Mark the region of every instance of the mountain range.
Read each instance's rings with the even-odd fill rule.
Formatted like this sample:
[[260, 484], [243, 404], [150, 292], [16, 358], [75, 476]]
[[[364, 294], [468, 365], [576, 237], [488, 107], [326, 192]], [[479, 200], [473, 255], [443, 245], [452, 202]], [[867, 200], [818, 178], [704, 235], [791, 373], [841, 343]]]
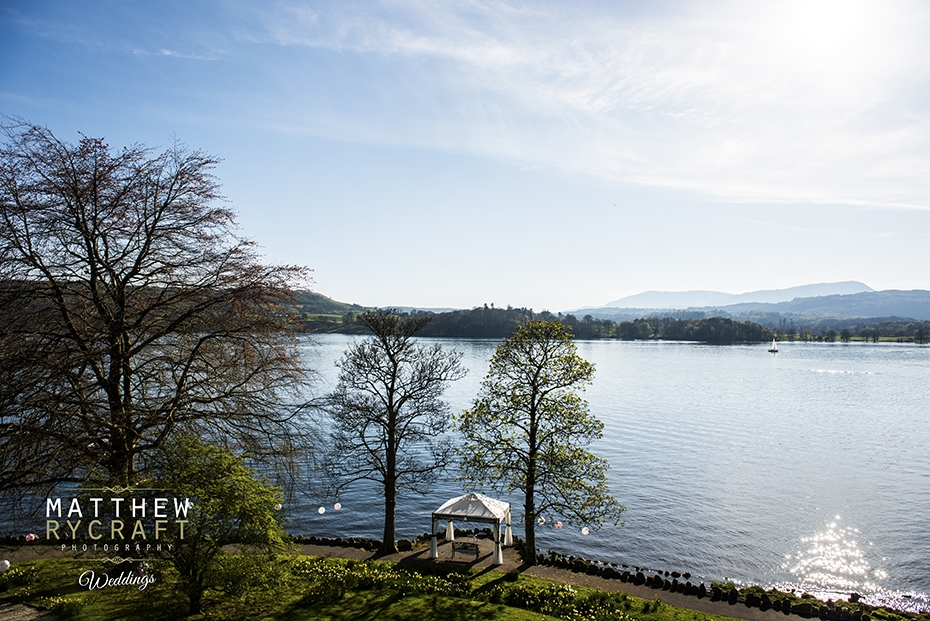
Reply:
[[692, 291], [678, 292], [650, 291], [629, 296], [608, 303], [598, 308], [631, 308], [676, 309], [718, 307], [746, 303], [763, 303], [774, 304], [791, 301], [797, 298], [806, 298], [836, 295], [847, 295], [875, 291], [863, 283], [854, 281], [812, 284], [780, 289], [754, 291], [740, 294], [732, 294], [714, 291]]
[[781, 319], [801, 319], [902, 318], [930, 320], [930, 290], [894, 290], [876, 291], [861, 282], [846, 282], [813, 284], [777, 290], [762, 290], [737, 295], [710, 291], [664, 292], [652, 291], [622, 298], [602, 307], [579, 309], [577, 313], [589, 314], [596, 318], [620, 321], [659, 315], [720, 316], [759, 322], [769, 326]]

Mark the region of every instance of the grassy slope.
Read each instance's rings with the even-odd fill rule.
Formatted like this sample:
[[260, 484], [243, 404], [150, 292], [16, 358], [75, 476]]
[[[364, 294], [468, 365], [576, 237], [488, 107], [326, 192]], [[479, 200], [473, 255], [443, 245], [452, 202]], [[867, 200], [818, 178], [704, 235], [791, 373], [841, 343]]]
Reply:
[[[212, 592], [206, 600], [205, 614], [192, 618], [225, 620], [254, 619], [273, 621], [322, 619], [336, 621], [363, 620], [408, 621], [540, 621], [554, 617], [485, 601], [434, 594], [405, 593], [403, 589], [351, 589], [338, 601], [314, 601], [308, 596], [307, 581], [283, 571], [276, 573], [267, 583], [257, 582], [252, 589], [234, 595]], [[89, 592], [76, 584], [78, 576], [86, 569], [105, 570], [107, 566], [97, 562], [79, 559], [42, 559], [18, 564], [15, 569], [33, 574], [26, 585], [0, 584], [0, 599], [25, 602], [34, 606], [56, 610], [62, 617], [90, 621], [112, 621], [124, 619], [139, 619], [162, 621], [187, 618], [184, 597], [176, 594], [172, 569], [161, 569], [158, 581], [143, 592], [134, 587], [115, 587]], [[648, 621], [721, 621], [726, 618], [694, 612], [636, 598], [627, 598], [622, 619]], [[468, 582], [472, 593], [486, 592], [498, 585], [517, 585], [529, 588], [550, 588], [553, 583], [522, 575], [517, 582], [507, 581], [503, 573], [491, 571], [471, 576]], [[334, 565], [345, 564], [342, 560], [331, 559], [324, 562]], [[594, 593], [585, 589], [575, 589], [582, 595]], [[283, 559], [277, 569], [287, 566], [288, 560]]]

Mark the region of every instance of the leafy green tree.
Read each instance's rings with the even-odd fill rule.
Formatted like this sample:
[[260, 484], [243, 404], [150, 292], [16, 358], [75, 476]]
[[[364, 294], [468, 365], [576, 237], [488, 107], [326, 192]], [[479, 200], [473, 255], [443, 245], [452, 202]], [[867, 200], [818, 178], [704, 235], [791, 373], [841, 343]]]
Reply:
[[871, 328], [866, 328], [860, 331], [860, 335], [865, 337], [865, 341], [868, 342], [870, 338], [873, 343], [878, 343], [881, 337], [881, 332], [878, 328], [870, 327]]
[[157, 487], [170, 491], [178, 498], [188, 498], [191, 502], [182, 540], [178, 530], [169, 540], [174, 547], [170, 558], [179, 575], [180, 588], [189, 599], [189, 611], [191, 615], [201, 613], [204, 593], [211, 588], [222, 588], [226, 581], [222, 567], [225, 553], [221, 550], [225, 545], [238, 544], [244, 552], [272, 553], [284, 548], [284, 531], [278, 519], [283, 496], [279, 488], [270, 486], [246, 465], [244, 456], [237, 456], [218, 446], [207, 444], [195, 437], [181, 437], [172, 441], [154, 462]]
[[338, 489], [355, 481], [368, 480], [381, 486], [384, 499], [384, 527], [381, 554], [395, 553], [395, 519], [398, 492], [404, 489], [423, 493], [452, 455], [451, 443], [443, 436], [449, 421], [448, 406], [440, 398], [449, 383], [464, 376], [465, 370], [460, 363], [462, 353], [444, 350], [439, 344], [427, 345], [417, 344], [413, 336], [431, 317], [420, 315], [402, 317], [390, 310], [373, 310], [363, 314], [358, 318], [372, 333], [372, 337], [357, 342], [349, 347], [337, 365], [340, 371], [337, 387], [328, 398], [326, 407], [332, 418], [332, 451], [324, 462], [324, 469]]
[[594, 366], [579, 356], [569, 331], [558, 322], [529, 321], [521, 326], [516, 334], [501, 343], [492, 357], [488, 373], [473, 407], [457, 417], [457, 427], [465, 443], [459, 448], [463, 479], [472, 487], [485, 484], [505, 492], [521, 491], [524, 498], [524, 516], [528, 563], [535, 564], [537, 518], [552, 512], [570, 521], [599, 527], [606, 522], [618, 523], [623, 508], [609, 493], [606, 477], [608, 463], [584, 448], [602, 435], [603, 424], [589, 413], [588, 404], [579, 394], [593, 380]]

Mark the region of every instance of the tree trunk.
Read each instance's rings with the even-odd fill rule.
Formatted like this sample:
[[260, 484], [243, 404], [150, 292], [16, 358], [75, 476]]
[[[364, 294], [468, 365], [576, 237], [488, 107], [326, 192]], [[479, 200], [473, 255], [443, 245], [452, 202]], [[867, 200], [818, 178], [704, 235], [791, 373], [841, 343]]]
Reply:
[[396, 489], [393, 481], [387, 482], [386, 480], [384, 494], [385, 501], [384, 526], [382, 544], [378, 554], [383, 555], [387, 555], [397, 553], [395, 542], [396, 493]]
[[131, 486], [134, 472], [132, 451], [127, 436], [127, 430], [122, 426], [127, 419], [121, 411], [112, 417], [115, 419], [114, 427], [110, 434], [110, 443], [109, 447], [110, 455], [108, 466], [110, 483], [117, 486]]
[[537, 388], [534, 384], [532, 391], [528, 440], [528, 452], [525, 497], [525, 516], [526, 526], [525, 530], [526, 540], [524, 554], [524, 563], [532, 566], [536, 566], [536, 549], [535, 528], [536, 524], [535, 491], [537, 448], [537, 422], [536, 418], [537, 412], [536, 408], [537, 402]]
[[134, 463], [132, 445], [132, 418], [130, 414], [131, 402], [131, 392], [129, 355], [125, 354], [123, 345], [125, 340], [118, 330], [110, 336], [111, 344], [109, 348], [110, 362], [106, 384], [112, 429], [110, 433], [110, 453], [111, 457], [109, 469], [111, 483], [127, 487], [133, 485]]
[[204, 573], [206, 566], [200, 567], [196, 567], [196, 560], [190, 559], [194, 565], [190, 569], [190, 574], [187, 578], [186, 590], [189, 600], [189, 615], [196, 615], [202, 613], [203, 594], [205, 590], [204, 585]]
[[[396, 439], [397, 421], [397, 414], [394, 404], [394, 388], [392, 384], [388, 392], [388, 416], [386, 454], [386, 467], [384, 479], [384, 497], [385, 501], [384, 524], [384, 530], [380, 554], [385, 555], [397, 553], [395, 542], [396, 503], [397, 485], [397, 443]], [[397, 376], [396, 367], [392, 378]]]
[[535, 510], [534, 487], [527, 486], [524, 508], [525, 510], [525, 534], [524, 563], [531, 566], [536, 565], [536, 542], [535, 537], [536, 515]]
[[202, 609], [202, 591], [197, 590], [189, 593], [189, 614], [191, 616], [200, 614]]

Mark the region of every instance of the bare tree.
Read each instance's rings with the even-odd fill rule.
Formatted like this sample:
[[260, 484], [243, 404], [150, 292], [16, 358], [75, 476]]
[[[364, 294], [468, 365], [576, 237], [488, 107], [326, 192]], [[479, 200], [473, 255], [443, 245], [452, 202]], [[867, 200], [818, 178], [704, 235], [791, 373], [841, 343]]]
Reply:
[[211, 172], [219, 160], [176, 144], [159, 154], [138, 145], [114, 151], [103, 140], [84, 137], [76, 146], [59, 140], [47, 129], [16, 121], [3, 126], [6, 141], [0, 148], [0, 301], [6, 322], [0, 332], [0, 363], [8, 380], [0, 391], [0, 489], [83, 479], [94, 472], [115, 484], [130, 485], [147, 457], [178, 432], [204, 435], [254, 451], [283, 450], [292, 437], [291, 412], [281, 406], [300, 390], [303, 374], [286, 308], [294, 285], [307, 280], [306, 269], [262, 265], [252, 243], [237, 236], [233, 211], [222, 207], [218, 182]]
[[417, 344], [413, 336], [429, 320], [428, 316], [401, 317], [390, 310], [368, 311], [359, 318], [374, 336], [351, 345], [338, 365], [340, 372], [337, 388], [329, 397], [328, 409], [333, 419], [333, 450], [325, 465], [325, 470], [340, 488], [354, 481], [369, 480], [382, 486], [384, 499], [384, 527], [381, 554], [395, 553], [395, 519], [398, 491], [405, 489], [423, 492], [452, 456], [451, 443], [442, 437], [450, 419], [448, 407], [440, 398], [448, 383], [464, 376], [460, 353], [443, 350], [438, 344], [428, 345]]

